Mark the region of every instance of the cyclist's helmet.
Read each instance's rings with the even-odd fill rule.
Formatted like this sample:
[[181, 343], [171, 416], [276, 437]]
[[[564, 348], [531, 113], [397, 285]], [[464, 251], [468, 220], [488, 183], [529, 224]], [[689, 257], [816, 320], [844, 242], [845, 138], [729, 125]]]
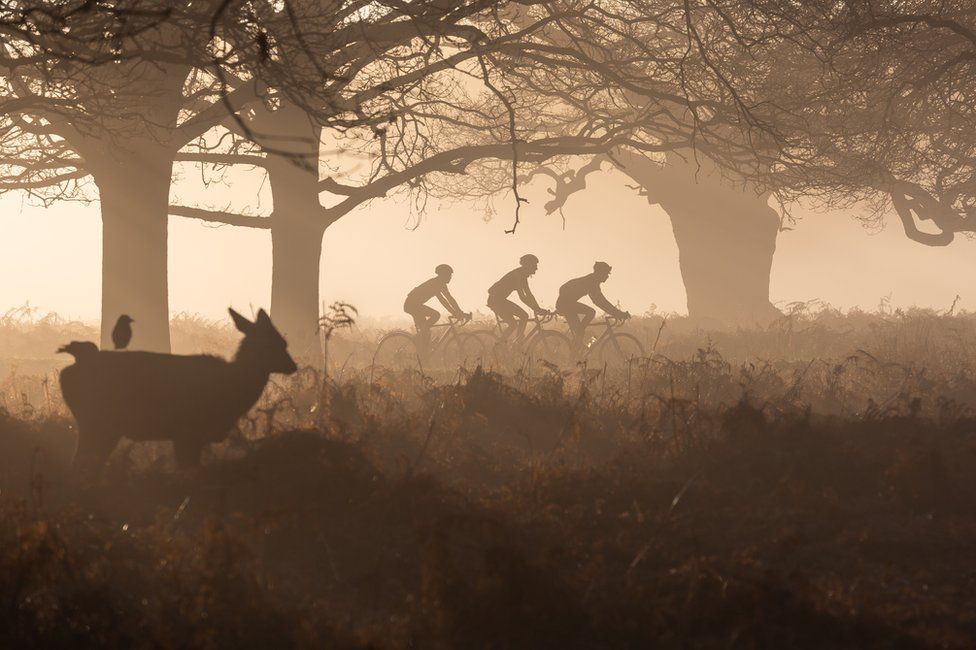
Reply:
[[453, 269], [450, 265], [446, 264], [439, 264], [435, 269], [435, 274], [439, 275], [453, 274]]
[[539, 258], [533, 254], [526, 254], [521, 257], [519, 261], [521, 266], [539, 265]]
[[609, 273], [611, 270], [611, 266], [605, 262], [599, 261], [594, 264], [593, 268], [594, 272], [601, 273]]

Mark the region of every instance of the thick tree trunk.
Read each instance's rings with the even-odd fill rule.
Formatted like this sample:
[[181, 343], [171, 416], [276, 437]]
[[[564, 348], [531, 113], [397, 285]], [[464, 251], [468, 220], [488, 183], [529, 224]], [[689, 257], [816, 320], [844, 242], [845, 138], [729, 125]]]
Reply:
[[168, 247], [168, 203], [172, 162], [166, 155], [154, 156], [148, 154], [108, 169], [104, 167], [94, 175], [100, 194], [103, 230], [101, 335], [101, 345], [105, 350], [112, 347], [110, 333], [120, 315], [127, 314], [133, 318], [133, 335], [129, 348], [165, 352], [170, 350], [167, 261]]
[[700, 170], [694, 161], [688, 162], [677, 156], [669, 156], [667, 166], [659, 166], [637, 156], [627, 156], [624, 171], [646, 189], [649, 203], [660, 205], [669, 215], [678, 247], [680, 268], [686, 291], [689, 316], [706, 324], [747, 326], [766, 325], [781, 314], [769, 301], [770, 274], [780, 223], [777, 213], [769, 205], [769, 194], [756, 194], [754, 188], [731, 182], [706, 164]]
[[267, 165], [274, 206], [270, 217], [273, 248], [271, 319], [288, 341], [291, 354], [310, 363], [317, 363], [323, 355], [318, 334], [320, 264], [323, 235], [329, 223], [319, 200], [318, 150], [321, 131], [300, 108], [285, 102], [277, 110], [258, 112], [253, 125], [259, 133], [269, 135]]
[[292, 356], [311, 362], [317, 361], [322, 353], [318, 334], [319, 302], [319, 281], [323, 234], [323, 226], [301, 223], [299, 219], [291, 219], [302, 214], [276, 210], [272, 230], [273, 261], [271, 310], [272, 320], [288, 342]]
[[765, 325], [781, 314], [769, 301], [770, 273], [780, 221], [775, 211], [757, 196], [750, 200], [732, 202], [720, 201], [714, 193], [704, 192], [705, 197], [687, 197], [660, 203], [669, 215], [679, 250], [679, 263], [687, 295], [688, 314], [694, 319], [742, 326]]
[[[183, 142], [174, 141], [182, 137], [176, 130], [185, 101], [183, 90], [192, 65], [145, 60], [135, 47], [117, 62], [100, 66], [83, 84], [78, 100], [93, 117], [75, 125], [67, 115], [61, 125], [66, 128], [66, 141], [84, 162], [99, 189], [103, 229], [101, 347], [112, 348], [110, 334], [119, 316], [126, 313], [135, 320], [129, 348], [157, 351], [170, 351], [168, 300], [167, 255], [168, 203], [173, 157]], [[176, 47], [186, 42], [186, 35], [174, 24], [162, 24], [147, 37], [153, 42]]]

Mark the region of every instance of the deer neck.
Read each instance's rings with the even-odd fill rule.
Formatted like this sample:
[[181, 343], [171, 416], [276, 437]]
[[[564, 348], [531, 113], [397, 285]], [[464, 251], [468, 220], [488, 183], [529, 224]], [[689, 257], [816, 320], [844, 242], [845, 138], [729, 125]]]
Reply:
[[248, 401], [249, 405], [253, 405], [261, 395], [269, 379], [270, 373], [261, 364], [239, 349], [233, 360], [230, 362], [230, 366], [234, 369], [240, 392], [241, 397]]

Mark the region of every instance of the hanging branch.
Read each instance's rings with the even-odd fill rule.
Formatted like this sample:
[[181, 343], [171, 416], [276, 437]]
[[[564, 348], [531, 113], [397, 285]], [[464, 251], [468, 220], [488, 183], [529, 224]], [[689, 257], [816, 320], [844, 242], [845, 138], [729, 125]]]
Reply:
[[518, 142], [516, 132], [516, 116], [514, 107], [509, 99], [492, 82], [483, 56], [479, 56], [478, 60], [481, 68], [483, 81], [485, 85], [504, 105], [508, 114], [510, 139], [512, 150], [512, 189], [515, 200], [515, 207], [514, 222], [511, 229], [505, 230], [505, 234], [514, 234], [520, 223], [520, 212], [522, 203], [528, 203], [528, 200], [522, 197], [519, 192], [518, 166], [519, 162], [518, 155]]

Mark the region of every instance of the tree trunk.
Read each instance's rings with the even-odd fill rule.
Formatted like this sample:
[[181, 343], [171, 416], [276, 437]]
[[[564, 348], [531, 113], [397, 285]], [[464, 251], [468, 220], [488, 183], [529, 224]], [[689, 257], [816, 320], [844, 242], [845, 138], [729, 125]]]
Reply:
[[151, 155], [144, 149], [146, 155], [115, 165], [113, 169], [102, 168], [94, 175], [100, 194], [103, 229], [101, 343], [103, 349], [112, 349], [111, 332], [119, 316], [126, 313], [133, 318], [133, 336], [128, 348], [164, 352], [170, 352], [167, 255], [168, 251], [168, 204], [172, 162], [166, 155]]
[[324, 232], [329, 223], [319, 200], [318, 154], [321, 130], [299, 107], [285, 102], [275, 111], [259, 110], [253, 118], [253, 126], [258, 133], [270, 136], [267, 141], [267, 170], [273, 198], [273, 210], [270, 216], [273, 252], [271, 316], [275, 325], [287, 340], [292, 355], [312, 364], [321, 360], [322, 352], [318, 334], [320, 264]]
[[625, 156], [624, 171], [646, 189], [649, 203], [660, 205], [669, 214], [679, 252], [679, 264], [686, 291], [688, 312], [691, 318], [712, 325], [764, 326], [782, 314], [769, 301], [770, 274], [780, 222], [777, 212], [769, 206], [769, 194], [757, 194], [753, 187], [737, 185], [725, 178], [703, 161], [701, 170], [689, 154], [688, 161], [672, 154], [664, 167], [637, 156]]
[[775, 211], [757, 196], [750, 201], [731, 202], [721, 201], [712, 193], [704, 192], [705, 197], [686, 197], [660, 203], [670, 217], [679, 251], [679, 263], [687, 295], [688, 312], [693, 319], [745, 326], [766, 325], [781, 314], [769, 301], [770, 274], [779, 226], [779, 219]]
[[276, 210], [272, 218], [276, 220], [271, 228], [273, 252], [271, 314], [273, 322], [288, 342], [292, 356], [314, 363], [321, 358], [322, 352], [318, 334], [320, 263], [324, 230], [320, 224], [303, 223], [301, 211]]

